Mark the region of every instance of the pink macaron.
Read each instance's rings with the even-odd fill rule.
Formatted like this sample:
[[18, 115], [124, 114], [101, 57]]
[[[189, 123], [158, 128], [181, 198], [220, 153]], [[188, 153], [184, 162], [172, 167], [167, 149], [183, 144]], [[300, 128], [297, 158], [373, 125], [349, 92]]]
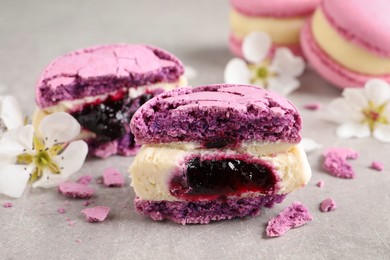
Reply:
[[390, 83], [390, 0], [325, 0], [318, 6], [311, 19], [307, 21], [301, 32], [301, 45], [306, 57], [313, 67], [320, 75], [333, 84], [340, 88], [353, 87], [363, 87], [366, 81], [372, 78], [380, 78]]
[[229, 46], [232, 53], [237, 56], [242, 57], [242, 52], [241, 47], [243, 39], [249, 34], [256, 31], [262, 31], [269, 34], [273, 43], [273, 47], [288, 47], [295, 55], [302, 55], [299, 41], [300, 41], [299, 33], [305, 21], [314, 11], [320, 0], [234, 0], [230, 0], [231, 7], [230, 20], [231, 32], [229, 38]]

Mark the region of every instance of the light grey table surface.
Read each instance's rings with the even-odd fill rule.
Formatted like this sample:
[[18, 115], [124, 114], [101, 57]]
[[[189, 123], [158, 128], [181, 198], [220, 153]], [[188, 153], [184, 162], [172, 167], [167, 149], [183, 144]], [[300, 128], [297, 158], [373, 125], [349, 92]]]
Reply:
[[[106, 222], [95, 224], [87, 224], [80, 212], [84, 207], [81, 200], [72, 200], [65, 206], [67, 200], [54, 189], [27, 189], [23, 197], [15, 200], [0, 196], [0, 203], [11, 201], [14, 205], [13, 209], [0, 207], [0, 259], [338, 259], [390, 259], [390, 168], [389, 157], [390, 145], [383, 144], [373, 139], [339, 139], [334, 135], [335, 125], [326, 120], [326, 110], [312, 111], [301, 109], [304, 104], [311, 102], [320, 102], [324, 105], [339, 95], [340, 91], [331, 86], [309, 70], [302, 78], [302, 88], [289, 97], [301, 111], [304, 121], [303, 136], [315, 139], [325, 147], [332, 146], [350, 147], [360, 152], [360, 159], [351, 162], [357, 173], [356, 179], [350, 180], [339, 179], [331, 176], [321, 170], [323, 148], [308, 155], [314, 175], [307, 187], [292, 194], [281, 204], [266, 210], [259, 217], [217, 222], [207, 225], [191, 225], [183, 226], [167, 222], [154, 222], [135, 213], [132, 203], [134, 193], [130, 186], [128, 177], [124, 188], [104, 188], [95, 182], [91, 185], [96, 188], [95, 205], [104, 205], [113, 208]], [[146, 43], [159, 46], [175, 54], [187, 65], [194, 67], [198, 72], [198, 76], [190, 81], [191, 85], [222, 82], [224, 65], [231, 57], [227, 48], [228, 26], [228, 4], [226, 0], [205, 0], [81, 1], [23, 1], [0, 0], [0, 84], [7, 86], [0, 92], [16, 95], [21, 102], [26, 113], [31, 114], [34, 108], [34, 85], [43, 68], [54, 58], [71, 50], [92, 45], [108, 43]], [[266, 222], [293, 201], [302, 201], [315, 217], [312, 222], [304, 226], [290, 231], [282, 237], [269, 239], [264, 236]], [[115, 166], [124, 174], [133, 158], [114, 157], [104, 160], [89, 160], [73, 178], [90, 173], [98, 179], [105, 167]], [[319, 202], [328, 197], [334, 198], [338, 206], [337, 211], [326, 213], [319, 212]], [[367, 168], [374, 159], [384, 161], [386, 169], [381, 173]], [[320, 180], [325, 180], [325, 187], [321, 189], [314, 185]], [[66, 214], [58, 214], [56, 210], [60, 207], [66, 207]], [[67, 218], [75, 222], [74, 226], [68, 226]]]

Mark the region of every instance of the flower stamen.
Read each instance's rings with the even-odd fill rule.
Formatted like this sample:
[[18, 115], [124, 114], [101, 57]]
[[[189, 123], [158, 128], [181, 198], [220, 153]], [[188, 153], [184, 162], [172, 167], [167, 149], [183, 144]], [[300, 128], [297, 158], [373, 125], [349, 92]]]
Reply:
[[386, 117], [384, 116], [384, 112], [386, 108], [387, 104], [387, 103], [377, 106], [374, 102], [370, 100], [369, 103], [368, 107], [362, 110], [363, 116], [364, 114], [364, 120], [363, 118], [362, 123], [367, 123], [372, 133], [375, 129], [378, 123], [381, 124], [388, 124], [390, 123]]

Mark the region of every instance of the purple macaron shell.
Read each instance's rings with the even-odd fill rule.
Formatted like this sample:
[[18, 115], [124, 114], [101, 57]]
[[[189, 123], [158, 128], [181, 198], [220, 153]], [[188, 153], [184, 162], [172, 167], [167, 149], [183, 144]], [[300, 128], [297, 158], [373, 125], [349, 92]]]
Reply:
[[300, 133], [301, 127], [301, 118], [296, 108], [286, 99], [273, 92], [254, 86], [222, 84], [197, 87], [176, 89], [162, 94], [148, 101], [135, 114], [131, 122], [131, 129], [135, 137], [136, 142], [140, 144], [180, 142], [180, 141], [193, 142], [204, 144], [219, 142], [233, 145], [245, 141], [285, 142], [298, 143], [301, 139]]
[[231, 198], [221, 198], [216, 200], [208, 201], [191, 202], [187, 201], [152, 201], [136, 198], [134, 202], [136, 210], [139, 213], [148, 216], [154, 220], [162, 220], [167, 219], [179, 224], [207, 224], [212, 221], [229, 219], [248, 216], [255, 216], [260, 214], [260, 209], [263, 207], [272, 207], [276, 203], [281, 203], [284, 199], [286, 195], [278, 195], [276, 195], [259, 196], [240, 198], [235, 197]]
[[99, 95], [121, 89], [153, 84], [160, 82], [175, 82], [184, 72], [184, 68], [181, 62], [171, 54], [161, 49], [155, 47], [144, 45], [134, 45], [118, 44], [116, 45], [105, 45], [88, 48], [75, 51], [60, 57], [53, 61], [45, 70], [38, 81], [36, 89], [36, 101], [39, 107], [43, 108], [54, 105], [61, 101], [78, 99], [86, 97]]

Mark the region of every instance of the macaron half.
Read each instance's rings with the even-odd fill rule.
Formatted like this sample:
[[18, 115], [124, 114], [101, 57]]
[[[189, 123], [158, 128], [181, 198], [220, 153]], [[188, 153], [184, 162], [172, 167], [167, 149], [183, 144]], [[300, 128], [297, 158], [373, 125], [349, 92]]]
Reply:
[[324, 0], [316, 10], [313, 16], [305, 25], [301, 32], [301, 45], [307, 59], [318, 73], [327, 80], [338, 87], [342, 88], [351, 87], [363, 87], [366, 81], [372, 78], [380, 78], [390, 83], [390, 1], [386, 0], [361, 0], [357, 1], [353, 0]]

